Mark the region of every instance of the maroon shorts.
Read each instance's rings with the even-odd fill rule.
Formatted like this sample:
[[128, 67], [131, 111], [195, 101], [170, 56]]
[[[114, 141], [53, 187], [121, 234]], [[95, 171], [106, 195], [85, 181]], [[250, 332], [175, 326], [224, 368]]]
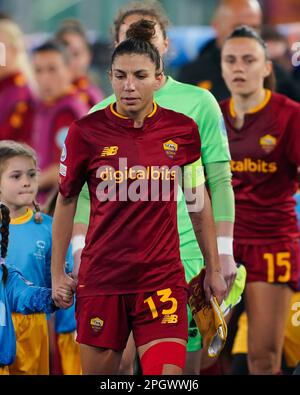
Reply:
[[105, 295], [86, 297], [77, 297], [76, 302], [77, 342], [84, 344], [99, 347], [112, 349], [119, 352], [125, 348], [130, 332], [133, 331], [136, 347], [146, 344], [151, 341], [163, 338], [177, 338], [187, 340], [188, 336], [187, 303], [187, 292], [185, 288], [175, 287], [172, 290], [169, 288], [156, 291], [134, 294], [110, 295]]
[[263, 245], [250, 245], [234, 243], [234, 255], [236, 263], [243, 263], [247, 270], [247, 282], [254, 282], [258, 281], [282, 284], [287, 283], [293, 290], [298, 290], [299, 272], [300, 264], [299, 245], [298, 240], [290, 240], [288, 241], [279, 241], [275, 243]]

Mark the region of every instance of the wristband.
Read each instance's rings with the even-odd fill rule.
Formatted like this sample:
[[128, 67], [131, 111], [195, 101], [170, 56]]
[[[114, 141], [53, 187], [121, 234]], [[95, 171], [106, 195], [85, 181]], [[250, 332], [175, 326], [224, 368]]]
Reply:
[[220, 255], [222, 254], [229, 255], [233, 256], [233, 238], [228, 236], [219, 236], [217, 238], [218, 254]]
[[83, 235], [75, 235], [72, 239], [71, 243], [72, 247], [72, 254], [74, 255], [78, 250], [82, 250], [85, 246], [85, 236]]

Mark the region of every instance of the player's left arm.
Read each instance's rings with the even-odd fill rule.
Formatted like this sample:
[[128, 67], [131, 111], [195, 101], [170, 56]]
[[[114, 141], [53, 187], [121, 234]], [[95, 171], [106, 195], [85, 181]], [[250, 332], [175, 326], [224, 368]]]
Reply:
[[232, 248], [233, 240], [234, 214], [235, 210], [234, 203], [234, 195], [231, 182], [230, 159], [230, 155], [226, 128], [222, 113], [219, 105], [213, 96], [210, 92], [205, 92], [205, 106], [202, 106], [199, 118], [197, 123], [201, 138], [201, 158], [205, 171], [206, 179], [209, 189], [212, 203], [213, 215], [216, 225], [219, 256], [222, 270], [227, 284], [228, 293], [232, 285], [236, 276], [236, 265], [233, 256]]
[[216, 296], [219, 303], [222, 303], [226, 293], [227, 287], [222, 272], [219, 260], [216, 239], [216, 231], [210, 200], [205, 186], [203, 170], [199, 160], [191, 165], [185, 166], [184, 171], [184, 192], [189, 213], [196, 237], [198, 243], [204, 257], [206, 265], [206, 275], [204, 283], [204, 289], [208, 301], [212, 295]]
[[223, 274], [227, 285], [227, 292], [229, 293], [236, 276], [237, 270], [233, 255], [233, 234], [235, 211], [234, 195], [231, 180], [232, 177], [229, 162], [217, 162], [213, 163], [210, 163], [205, 166], [205, 169], [212, 202], [213, 216], [216, 224], [217, 240], [219, 257]]

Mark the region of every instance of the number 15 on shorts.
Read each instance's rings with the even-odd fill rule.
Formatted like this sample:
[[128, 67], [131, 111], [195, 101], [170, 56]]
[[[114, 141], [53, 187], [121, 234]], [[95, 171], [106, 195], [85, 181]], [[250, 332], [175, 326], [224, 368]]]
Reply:
[[[291, 261], [290, 263], [291, 256], [290, 252], [279, 252], [274, 254], [270, 253], [264, 253], [263, 256], [264, 259], [267, 263], [267, 281], [270, 283], [278, 282], [283, 283], [289, 282], [291, 278]], [[277, 273], [280, 269], [280, 274]], [[280, 268], [284, 268], [281, 271]]]

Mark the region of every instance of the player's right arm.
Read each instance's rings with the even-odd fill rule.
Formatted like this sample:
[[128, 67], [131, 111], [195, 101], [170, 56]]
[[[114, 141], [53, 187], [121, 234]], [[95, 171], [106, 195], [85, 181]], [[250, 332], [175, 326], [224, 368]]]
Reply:
[[89, 144], [88, 140], [84, 137], [84, 133], [75, 121], [71, 126], [66, 139], [64, 148], [61, 159], [60, 170], [60, 179], [59, 194], [57, 200], [53, 221], [52, 232], [52, 260], [51, 264], [52, 282], [52, 295], [53, 299], [58, 307], [67, 308], [71, 306], [73, 301], [68, 300], [69, 292], [75, 292], [76, 282], [65, 273], [65, 267], [66, 257], [72, 234], [73, 224], [77, 204], [78, 196], [86, 179], [87, 171], [90, 159]]
[[213, 294], [216, 297], [219, 303], [223, 302], [227, 289], [222, 273], [219, 261], [216, 238], [216, 232], [210, 200], [205, 186], [205, 182], [203, 170], [200, 159], [199, 160], [184, 167], [183, 177], [184, 193], [190, 217], [197, 241], [205, 259], [206, 267], [206, 274], [204, 284], [204, 290], [208, 302]]
[[[70, 243], [72, 232], [74, 215], [75, 214], [78, 196], [66, 198], [59, 193], [57, 199], [52, 229], [52, 261], [51, 265], [52, 283], [52, 297], [54, 301], [59, 307], [66, 308], [70, 307], [73, 302], [68, 300], [69, 292], [71, 291], [75, 292], [75, 281], [65, 273], [65, 263], [68, 247]], [[63, 290], [65, 290], [65, 296]]]

